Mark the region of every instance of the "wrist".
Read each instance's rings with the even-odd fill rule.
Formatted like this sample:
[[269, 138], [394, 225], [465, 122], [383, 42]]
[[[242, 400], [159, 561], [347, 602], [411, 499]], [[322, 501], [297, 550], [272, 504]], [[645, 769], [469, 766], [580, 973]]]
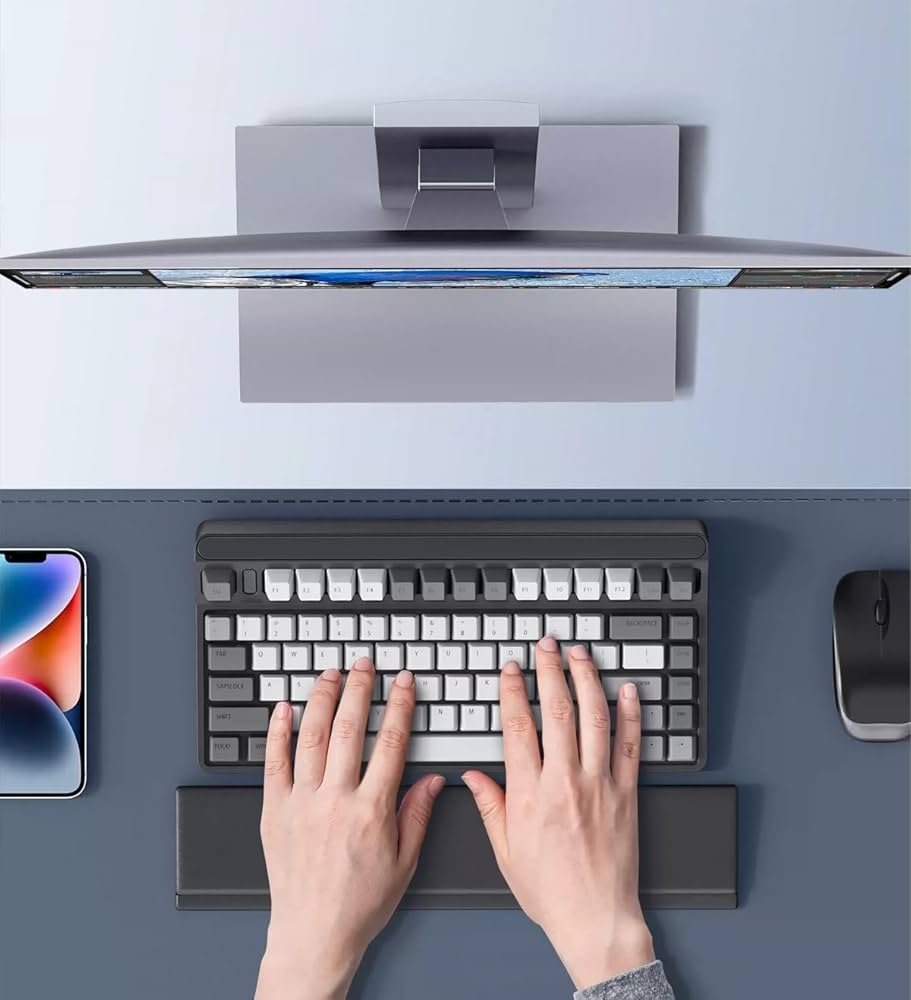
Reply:
[[593, 938], [592, 932], [598, 928], [588, 928], [585, 934], [574, 935], [572, 939], [564, 944], [554, 946], [577, 990], [582, 990], [648, 964], [656, 959], [651, 935], [643, 919], [632, 918], [621, 926]]
[[358, 965], [358, 957], [334, 955], [327, 951], [313, 952], [316, 942], [288, 941], [274, 934], [270, 928], [266, 949], [261, 962], [255, 1000], [344, 1000]]

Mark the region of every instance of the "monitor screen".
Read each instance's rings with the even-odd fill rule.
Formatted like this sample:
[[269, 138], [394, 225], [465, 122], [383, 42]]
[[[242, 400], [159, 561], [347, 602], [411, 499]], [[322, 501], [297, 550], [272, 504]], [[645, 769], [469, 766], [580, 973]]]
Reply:
[[231, 268], [70, 269], [33, 269], [1, 272], [22, 286], [36, 288], [220, 288], [224, 289], [281, 288], [650, 288], [788, 287], [811, 288], [840, 287], [889, 287], [908, 272], [890, 268], [827, 269], [823, 268], [637, 268], [408, 268], [327, 269]]

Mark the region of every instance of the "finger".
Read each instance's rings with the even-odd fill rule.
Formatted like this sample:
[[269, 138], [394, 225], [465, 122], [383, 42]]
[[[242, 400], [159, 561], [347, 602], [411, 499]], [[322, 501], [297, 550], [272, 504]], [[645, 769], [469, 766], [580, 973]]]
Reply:
[[268, 728], [264, 762], [263, 796], [264, 811], [288, 795], [292, 786], [291, 756], [290, 752], [292, 717], [291, 706], [286, 702], [279, 702], [272, 713]]
[[408, 789], [399, 808], [398, 815], [399, 845], [399, 860], [405, 872], [412, 874], [417, 864], [420, 850], [424, 840], [430, 819], [435, 798], [446, 784], [442, 775], [426, 775]]
[[363, 780], [363, 787], [385, 797], [394, 799], [402, 780], [415, 701], [414, 678], [410, 671], [404, 670], [397, 675], [387, 699], [383, 717]]
[[323, 672], [312, 690], [300, 723], [298, 735], [294, 774], [294, 781], [306, 787], [314, 788], [320, 785], [324, 777], [327, 749], [332, 720], [339, 697], [341, 686], [341, 677], [338, 671], [332, 668]]
[[462, 774], [462, 779], [471, 792], [498, 863], [507, 856], [505, 792], [492, 778], [480, 771], [469, 771]]
[[639, 766], [641, 738], [641, 713], [637, 687], [632, 683], [626, 683], [620, 689], [617, 707], [617, 724], [612, 759], [612, 771], [613, 777], [618, 786], [634, 789], [637, 785]]
[[523, 784], [538, 777], [541, 769], [541, 759], [535, 722], [530, 709], [524, 678], [516, 661], [509, 661], [503, 667], [500, 678], [499, 690], [505, 771], [508, 781]]
[[545, 764], [568, 767], [579, 764], [578, 744], [575, 729], [575, 718], [572, 701], [566, 680], [558, 644], [552, 636], [545, 636], [537, 645], [535, 656], [537, 679], [542, 720], [542, 741]]
[[574, 684], [579, 718], [579, 752], [582, 769], [592, 774], [609, 775], [610, 731], [610, 717], [607, 701], [598, 675], [587, 648], [583, 645], [577, 645], [570, 648], [569, 664]]
[[368, 658], [360, 658], [354, 663], [352, 671], [348, 674], [331, 730], [323, 782], [334, 786], [355, 787], [360, 779], [365, 733], [375, 679], [373, 663]]

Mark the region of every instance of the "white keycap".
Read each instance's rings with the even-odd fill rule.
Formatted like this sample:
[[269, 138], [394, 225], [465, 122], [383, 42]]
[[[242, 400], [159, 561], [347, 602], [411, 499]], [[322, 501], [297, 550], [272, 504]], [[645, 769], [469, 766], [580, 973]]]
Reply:
[[344, 645], [343, 658], [343, 662], [345, 670], [351, 670], [357, 659], [364, 658], [373, 660], [373, 645], [369, 643], [347, 643]]
[[673, 762], [691, 762], [695, 760], [695, 742], [692, 736], [670, 736], [668, 742], [668, 761]]
[[381, 601], [385, 598], [386, 582], [386, 570], [382, 568], [359, 568], [357, 571], [358, 593], [362, 601]]
[[274, 702], [287, 700], [288, 696], [288, 677], [280, 674], [273, 676], [265, 676], [260, 678], [260, 689], [259, 693], [260, 701], [265, 702]]
[[314, 602], [322, 600], [324, 594], [325, 580], [324, 570], [319, 568], [296, 569], [297, 597], [302, 602]]
[[317, 671], [321, 671], [332, 668], [338, 669], [342, 669], [342, 645], [339, 643], [316, 643], [313, 647], [313, 669]]
[[572, 570], [568, 567], [545, 567], [543, 571], [544, 575], [544, 595], [547, 600], [561, 601], [570, 599], [572, 591]]
[[368, 715], [367, 732], [377, 732], [381, 725], [385, 709], [385, 705], [377, 704], [370, 707]]
[[[465, 761], [497, 763], [503, 764], [503, 743], [501, 734], [462, 734], [440, 733], [422, 734], [410, 738], [406, 758], [407, 763], [424, 764], [440, 764], [451, 763], [463, 765]], [[365, 753], [369, 755], [376, 742], [376, 735], [369, 735], [365, 742]], [[413, 724], [412, 731], [420, 733]], [[426, 709], [426, 704], [417, 707]]]
[[486, 641], [507, 641], [512, 638], [511, 627], [511, 618], [506, 615], [495, 615], [485, 614], [483, 617], [483, 639]]
[[471, 675], [465, 674], [459, 675], [447, 675], [445, 678], [445, 692], [444, 696], [447, 701], [471, 701], [473, 696], [473, 689], [474, 679]]
[[416, 701], [430, 702], [439, 701], [443, 698], [443, 677], [435, 673], [426, 673], [414, 677]]
[[342, 642], [349, 641], [354, 641], [357, 636], [357, 618], [353, 615], [329, 615], [329, 640], [334, 641]]
[[574, 572], [575, 594], [579, 600], [598, 600], [602, 597], [603, 585], [603, 574], [601, 568], [576, 568]]
[[500, 705], [491, 705], [490, 728], [492, 732], [502, 732], [501, 716], [500, 711]]
[[309, 644], [305, 643], [287, 643], [283, 645], [282, 658], [282, 666], [284, 670], [297, 672], [309, 670], [311, 665], [311, 648]]
[[398, 641], [405, 642], [418, 640], [418, 620], [416, 616], [408, 615], [391, 615], [390, 639]]
[[659, 644], [627, 644], [622, 645], [622, 663], [623, 669], [634, 670], [660, 670], [664, 668], [664, 646]]
[[625, 676], [621, 673], [604, 675], [601, 680], [608, 701], [617, 701], [620, 688], [626, 683], [633, 682], [638, 689], [640, 702], [661, 701], [663, 692], [663, 678], [659, 675], [644, 677], [635, 677]]
[[591, 654], [593, 662], [597, 670], [601, 671], [610, 670], [616, 670], [620, 667], [618, 652], [618, 647], [615, 643], [593, 642], [591, 648]]
[[312, 675], [308, 676], [291, 676], [291, 701], [296, 702], [308, 701], [311, 692], [317, 681], [315, 676]]
[[359, 622], [359, 636], [360, 640], [373, 642], [384, 641], [388, 638], [388, 620], [386, 616], [382, 615], [360, 615]]
[[543, 634], [542, 615], [515, 615], [513, 623], [513, 635], [514, 639], [529, 642], [535, 642], [541, 638]]
[[487, 705], [460, 705], [460, 725], [459, 727], [461, 732], [487, 732], [489, 729], [489, 714]]
[[430, 643], [408, 643], [405, 648], [406, 668], [412, 671], [425, 671], [434, 669], [434, 660], [435, 646]]
[[521, 568], [517, 567], [512, 569], [513, 595], [519, 601], [533, 601], [539, 599], [541, 587], [541, 568]]
[[236, 615], [236, 637], [238, 641], [254, 642], [263, 641], [265, 637], [265, 623], [263, 615]]
[[457, 719], [457, 706], [453, 705], [443, 705], [439, 704], [430, 706], [429, 715], [429, 730], [432, 732], [455, 732], [458, 730]]
[[544, 634], [551, 636], [559, 641], [569, 641], [574, 638], [573, 625], [573, 620], [571, 615], [551, 615], [545, 615], [544, 624]]
[[436, 663], [436, 668], [441, 671], [460, 671], [465, 669], [465, 648], [464, 644], [458, 643], [442, 643], [437, 646]]
[[327, 622], [326, 616], [316, 616], [298, 615], [298, 639], [312, 642], [319, 641], [324, 641], [327, 636], [326, 634]]
[[603, 615], [593, 614], [577, 614], [575, 617], [575, 639], [583, 641], [595, 641], [604, 639], [604, 619]]
[[265, 595], [269, 601], [280, 602], [290, 601], [292, 596], [293, 574], [292, 569], [278, 569], [268, 568], [264, 570], [263, 581]]
[[293, 615], [269, 615], [267, 618], [267, 636], [270, 641], [274, 641], [281, 642], [290, 641], [296, 638], [295, 619]]
[[354, 600], [356, 576], [354, 568], [328, 568], [326, 572], [327, 576], [327, 595], [331, 601], [350, 601]]
[[524, 643], [502, 643], [498, 645], [498, 663], [500, 667], [510, 660], [517, 662], [522, 669], [526, 669], [528, 656], [528, 645]]
[[298, 704], [292, 705], [292, 728], [294, 732], [298, 732], [303, 713], [305, 706]]
[[497, 650], [495, 645], [491, 643], [468, 643], [468, 670], [492, 670], [496, 669], [496, 654]]
[[388, 675], [382, 676], [382, 699], [387, 702], [391, 695], [395, 680], [395, 677]]
[[449, 638], [449, 617], [445, 615], [426, 615], [421, 615], [421, 637], [422, 641], [447, 641]]
[[252, 647], [252, 669], [255, 671], [271, 671], [279, 669], [280, 650], [280, 646], [276, 644], [254, 644]]
[[378, 643], [375, 648], [375, 665], [378, 672], [398, 671], [404, 668], [404, 646], [400, 643]]
[[605, 592], [608, 599], [615, 601], [626, 601], [631, 600], [633, 592], [633, 580], [634, 572], [632, 568], [620, 567], [606, 567], [605, 572]]
[[206, 641], [213, 642], [217, 642], [230, 641], [232, 637], [233, 625], [233, 619], [229, 616], [224, 616], [206, 615], [204, 621], [204, 633]]
[[452, 621], [452, 637], [454, 640], [469, 641], [476, 641], [481, 639], [481, 627], [480, 616], [476, 615], [454, 615]]
[[425, 704], [416, 704], [412, 716], [411, 733], [417, 733], [426, 732], [428, 728], [428, 706]]
[[475, 700], [479, 702], [497, 702], [499, 699], [499, 674], [492, 674], [488, 675], [481, 675], [476, 678]]

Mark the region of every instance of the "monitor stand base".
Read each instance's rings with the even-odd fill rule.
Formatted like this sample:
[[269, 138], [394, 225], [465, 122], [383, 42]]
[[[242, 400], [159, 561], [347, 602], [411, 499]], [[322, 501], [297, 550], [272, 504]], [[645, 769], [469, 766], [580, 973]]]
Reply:
[[[677, 292], [664, 289], [399, 289], [395, 290], [259, 289], [239, 292], [240, 395], [243, 402], [429, 402], [662, 401], [675, 397]], [[668, 125], [541, 125], [539, 132], [534, 206], [505, 210], [510, 228], [652, 232], [678, 232], [679, 129]], [[370, 125], [271, 125], [236, 129], [238, 233], [403, 228], [408, 210], [384, 210], [379, 199], [374, 132]]]

